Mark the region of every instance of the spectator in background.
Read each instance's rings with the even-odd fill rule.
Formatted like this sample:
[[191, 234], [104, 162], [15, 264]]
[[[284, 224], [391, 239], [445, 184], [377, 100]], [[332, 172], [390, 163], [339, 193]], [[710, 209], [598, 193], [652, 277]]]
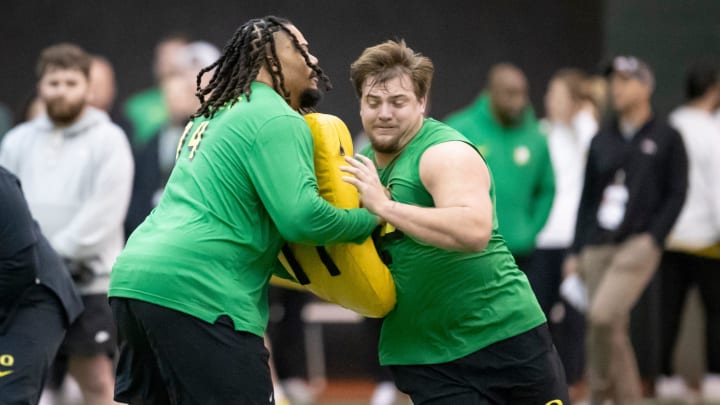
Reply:
[[111, 358], [115, 349], [115, 331], [107, 299], [110, 269], [124, 242], [122, 226], [129, 200], [133, 171], [132, 158], [126, 136], [121, 129], [112, 123], [106, 113], [88, 105], [90, 56], [78, 46], [71, 44], [59, 44], [42, 50], [37, 68], [39, 97], [46, 106], [47, 113], [16, 127], [7, 134], [0, 147], [0, 163], [21, 180], [31, 211], [53, 247], [64, 260], [72, 274], [85, 306], [85, 311], [69, 329], [58, 353], [69, 356], [68, 371], [77, 381], [87, 402], [93, 404], [111, 404], [114, 382]]
[[129, 122], [131, 143], [135, 146], [140, 146], [152, 138], [168, 120], [168, 112], [160, 85], [165, 78], [177, 70], [176, 63], [179, 59], [177, 55], [180, 50], [190, 43], [189, 38], [183, 34], [172, 34], [163, 38], [157, 43], [154, 53], [153, 71], [155, 86], [139, 92], [129, 97], [123, 105], [123, 118]]
[[496, 182], [496, 207], [500, 231], [521, 270], [526, 270], [529, 258], [534, 250], [536, 236], [544, 225], [551, 210], [554, 192], [553, 170], [545, 137], [541, 134], [533, 110], [529, 104], [527, 79], [522, 71], [514, 65], [503, 63], [492, 67], [488, 76], [487, 88], [473, 104], [447, 118], [446, 123], [467, 137], [481, 152], [485, 158]]
[[0, 247], [0, 402], [4, 404], [37, 404], [48, 373], [48, 368], [62, 341], [66, 330], [82, 311], [82, 302], [62, 261], [50, 246], [32, 217], [18, 179], [0, 165]]
[[[30, 93], [23, 98], [22, 102], [19, 106], [19, 108], [14, 117], [13, 126], [16, 126], [27, 121], [31, 121], [41, 115], [46, 113], [45, 105], [38, 95], [36, 89], [33, 89]], [[1, 136], [0, 140], [2, 140]]]
[[527, 273], [539, 302], [547, 316], [558, 299], [558, 289], [562, 276], [562, 263], [567, 249], [572, 243], [575, 230], [576, 216], [583, 184], [583, 177], [587, 154], [591, 140], [597, 131], [598, 125], [593, 107], [584, 91], [586, 76], [582, 71], [575, 69], [564, 69], [557, 72], [550, 81], [545, 98], [547, 118], [541, 123], [546, 134], [555, 180], [555, 192], [552, 208], [547, 222], [537, 238], [537, 249]]
[[164, 68], [162, 79], [159, 83], [162, 96], [162, 102], [167, 108], [168, 116], [160, 129], [143, 143], [135, 145], [134, 154], [136, 173], [133, 184], [132, 198], [125, 223], [125, 232], [127, 237], [139, 225], [157, 204], [174, 165], [178, 142], [191, 117], [200, 106], [199, 102], [195, 94], [196, 78], [202, 68], [215, 62], [220, 56], [219, 50], [211, 44], [201, 41], [196, 41], [174, 50], [167, 64], [173, 68]]
[[42, 99], [38, 96], [33, 96], [33, 98], [29, 100], [27, 104], [23, 115], [24, 119], [22, 122], [31, 121], [40, 116], [46, 114], [46, 107]]
[[90, 68], [90, 74], [89, 105], [111, 114], [113, 108], [117, 90], [114, 68], [108, 59], [100, 55], [93, 55]]
[[556, 346], [564, 364], [567, 378], [571, 388], [571, 399], [576, 395], [571, 387], [583, 380], [584, 372], [584, 317], [580, 311], [560, 299], [559, 289], [562, 278], [562, 264], [568, 249], [573, 241], [577, 212], [583, 185], [583, 175], [590, 142], [598, 130], [597, 111], [587, 91], [587, 74], [577, 69], [561, 69], [552, 76], [545, 97], [545, 106], [547, 117], [540, 123], [546, 135], [555, 177], [555, 193], [552, 209], [547, 222], [537, 238], [537, 248], [526, 271], [536, 296], [548, 319]]
[[674, 374], [672, 363], [674, 349], [680, 327], [680, 321], [689, 288], [697, 285], [705, 311], [705, 332], [707, 373], [702, 383], [702, 393], [705, 401], [720, 402], [720, 310], [720, 158], [720, 125], [714, 121], [712, 114], [720, 107], [720, 66], [713, 63], [697, 63], [688, 69], [685, 83], [686, 104], [675, 109], [670, 116], [670, 124], [680, 132], [688, 153], [689, 169], [687, 198], [679, 217], [670, 234], [660, 267], [662, 299], [661, 374], [656, 383], [656, 393], [659, 399], [685, 399], [689, 393], [683, 377]]
[[607, 79], [600, 75], [593, 75], [586, 78], [584, 82], [584, 93], [588, 98], [589, 104], [587, 108], [591, 109], [596, 122], [602, 122], [607, 113], [608, 105], [608, 86]]
[[[116, 92], [116, 86], [114, 68], [108, 59], [99, 55], [91, 55], [89, 79], [88, 105], [99, 109], [111, 115]], [[82, 395], [75, 380], [67, 375], [68, 359], [65, 353], [60, 353], [52, 364], [50, 376], [46, 385], [46, 391], [41, 399], [41, 405], [45, 405], [48, 400], [56, 403], [78, 401]], [[30, 107], [27, 119], [31, 120], [34, 116], [45, 113], [44, 104], [40, 98], [36, 97]]]
[[619, 117], [610, 126], [601, 130], [592, 140], [588, 156], [572, 252], [565, 260], [564, 271], [567, 276], [579, 272], [587, 285], [589, 300], [587, 342], [591, 403], [599, 403], [612, 397], [616, 404], [636, 404], [642, 397], [640, 379], [634, 352], [628, 336], [628, 327], [631, 310], [656, 271], [665, 239], [680, 212], [687, 188], [687, 159], [681, 136], [662, 120], [653, 116], [650, 102], [655, 80], [650, 69], [644, 62], [633, 56], [615, 57], [608, 71], [612, 104]]

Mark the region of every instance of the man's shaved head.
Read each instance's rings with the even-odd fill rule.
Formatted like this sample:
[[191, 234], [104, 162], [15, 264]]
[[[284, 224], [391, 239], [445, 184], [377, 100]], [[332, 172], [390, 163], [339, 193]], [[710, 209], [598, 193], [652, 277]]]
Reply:
[[508, 63], [500, 63], [491, 67], [487, 80], [487, 89], [490, 95], [492, 111], [495, 116], [503, 126], [511, 126], [521, 121], [523, 112], [528, 104], [528, 83], [525, 74], [515, 65]]

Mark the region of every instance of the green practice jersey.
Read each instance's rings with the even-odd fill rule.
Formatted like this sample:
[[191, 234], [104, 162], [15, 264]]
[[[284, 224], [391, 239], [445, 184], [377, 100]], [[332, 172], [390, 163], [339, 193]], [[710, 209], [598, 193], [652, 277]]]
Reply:
[[212, 323], [223, 313], [233, 320], [235, 328], [262, 336], [268, 320], [267, 288], [270, 275], [280, 267], [277, 257], [284, 240], [320, 245], [332, 242], [363, 242], [376, 226], [376, 218], [365, 209], [346, 210], [333, 207], [319, 196], [314, 170], [312, 135], [304, 119], [296, 112], [269, 86], [254, 82], [249, 103], [243, 96], [231, 106], [219, 110], [211, 120], [200, 116], [186, 130], [178, 148], [179, 157], [158, 205], [132, 235], [113, 268], [109, 296], [137, 299], [186, 313]]
[[[408, 236], [396, 237], [386, 235], [380, 243], [380, 249], [387, 252], [392, 262], [389, 266], [396, 284], [397, 304], [384, 320], [380, 339], [379, 354], [381, 365], [435, 364], [455, 360], [501, 340], [517, 335], [545, 322], [545, 318], [525, 276], [517, 267], [497, 228], [497, 219], [493, 208], [493, 232], [487, 247], [480, 253], [454, 252], [432, 246]], [[443, 142], [458, 141], [470, 144], [464, 136], [442, 123], [431, 119], [426, 119], [421, 129], [400, 155], [384, 169], [379, 170], [382, 183], [389, 188], [393, 199], [399, 202], [424, 207], [434, 207], [433, 199], [422, 184], [419, 172], [419, 163], [422, 155], [429, 147]], [[490, 195], [494, 205], [494, 186], [490, 187]], [[374, 159], [374, 153], [368, 152], [369, 157]]]

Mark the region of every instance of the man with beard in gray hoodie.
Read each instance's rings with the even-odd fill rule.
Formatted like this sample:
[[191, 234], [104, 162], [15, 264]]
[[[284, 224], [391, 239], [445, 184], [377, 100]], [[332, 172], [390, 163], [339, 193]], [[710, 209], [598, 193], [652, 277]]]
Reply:
[[107, 297], [110, 270], [124, 243], [123, 226], [131, 191], [133, 164], [130, 147], [123, 131], [111, 121], [106, 113], [90, 106], [89, 73], [91, 58], [82, 48], [72, 44], [58, 44], [42, 50], [37, 67], [39, 97], [45, 104], [48, 113], [9, 131], [0, 146], [0, 164], [17, 176], [22, 184], [30, 209], [53, 248], [63, 259], [74, 280], [86, 310], [68, 330], [59, 352], [68, 358], [68, 371], [78, 382], [87, 404], [112, 404], [114, 376], [111, 358], [115, 347], [115, 331]]

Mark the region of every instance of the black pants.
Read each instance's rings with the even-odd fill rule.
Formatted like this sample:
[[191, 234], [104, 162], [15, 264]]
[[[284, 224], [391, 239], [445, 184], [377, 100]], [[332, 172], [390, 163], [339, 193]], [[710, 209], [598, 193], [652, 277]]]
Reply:
[[393, 377], [388, 367], [382, 366], [379, 363], [378, 352], [379, 354], [379, 341], [383, 320], [382, 318], [365, 318], [363, 322], [364, 330], [365, 331], [363, 342], [369, 342], [369, 346], [372, 348], [371, 355], [372, 357], [369, 361], [371, 374], [376, 383], [393, 381]]
[[61, 302], [50, 290], [40, 285], [34, 285], [23, 295], [21, 302], [3, 324], [0, 334], [0, 404], [37, 404], [48, 373], [48, 368], [64, 337], [66, 328], [64, 312]]
[[278, 378], [282, 380], [292, 378], [307, 379], [307, 362], [304, 329], [304, 322], [302, 318], [302, 311], [305, 305], [313, 298], [309, 292], [276, 287], [270, 287], [270, 301], [272, 312], [278, 311], [282, 315], [276, 319], [272, 319], [268, 326], [267, 334], [272, 346], [272, 355]]
[[585, 316], [560, 298], [559, 289], [562, 278], [562, 268], [566, 253], [566, 249], [537, 249], [530, 257], [524, 270], [540, 305], [547, 318], [553, 340], [565, 368], [568, 383], [573, 384], [579, 381], [584, 377], [585, 356]]
[[137, 300], [112, 298], [110, 302], [118, 329], [119, 355], [116, 377], [115, 401], [133, 404], [187, 404], [216, 405], [274, 404], [273, 388], [268, 363], [269, 354], [261, 337], [249, 333], [236, 331], [229, 317], [222, 316], [212, 325], [192, 316], [166, 308]]
[[415, 405], [484, 405], [488, 404], [507, 405], [568, 405], [569, 401], [565, 376], [562, 365], [553, 345], [547, 326], [544, 324], [529, 331], [496, 343], [455, 361], [440, 364], [424, 365], [390, 366], [398, 389], [410, 395]]
[[559, 287], [562, 280], [562, 266], [566, 251], [565, 249], [538, 249], [526, 259], [525, 267], [520, 268], [526, 275], [537, 298], [538, 302], [546, 315], [549, 319], [551, 307], [560, 300], [559, 291]]
[[661, 372], [666, 375], [672, 375], [674, 371], [672, 365], [673, 352], [676, 343], [682, 314], [689, 289], [694, 286], [698, 287], [705, 312], [707, 371], [711, 373], [720, 374], [720, 307], [720, 260], [706, 258], [684, 253], [665, 251], [660, 265], [661, 287], [661, 317]]

